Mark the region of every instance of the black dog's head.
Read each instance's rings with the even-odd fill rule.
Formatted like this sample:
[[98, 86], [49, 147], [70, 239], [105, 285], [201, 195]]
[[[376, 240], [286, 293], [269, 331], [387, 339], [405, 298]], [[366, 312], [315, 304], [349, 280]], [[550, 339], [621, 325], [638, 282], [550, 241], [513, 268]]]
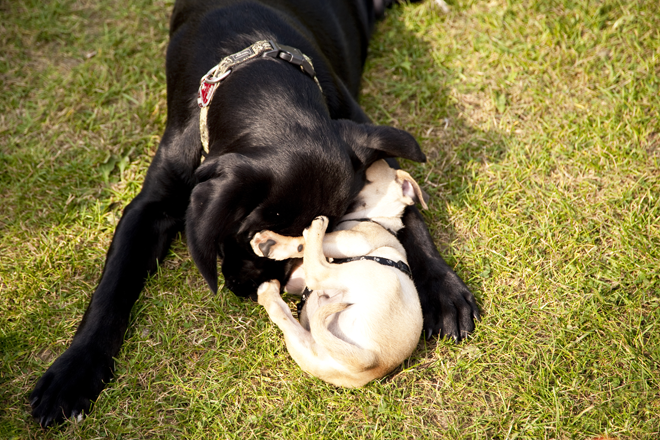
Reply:
[[248, 244], [254, 234], [263, 230], [270, 230], [284, 235], [299, 236], [317, 215], [326, 215], [332, 220], [342, 216], [353, 199], [363, 186], [365, 170], [375, 161], [387, 157], [400, 157], [423, 162], [425, 157], [415, 139], [407, 132], [390, 127], [359, 124], [345, 120], [331, 121], [328, 127], [312, 131], [298, 128], [285, 145], [245, 146], [207, 159], [196, 172], [198, 183], [193, 191], [186, 219], [186, 232], [189, 249], [196, 264], [212, 290], [217, 292], [217, 256], [223, 259], [222, 267], [227, 287], [240, 296], [248, 296], [255, 293], [259, 283], [275, 278], [284, 282], [289, 270], [288, 263], [270, 260], [256, 256]]

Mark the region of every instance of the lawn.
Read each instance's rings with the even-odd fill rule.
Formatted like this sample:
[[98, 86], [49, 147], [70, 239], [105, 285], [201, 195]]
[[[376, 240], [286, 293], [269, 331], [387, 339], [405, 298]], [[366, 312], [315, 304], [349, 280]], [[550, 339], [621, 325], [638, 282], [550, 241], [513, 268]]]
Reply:
[[660, 435], [660, 12], [658, 1], [452, 1], [447, 15], [430, 3], [396, 6], [376, 28], [364, 77], [361, 102], [375, 122], [406, 129], [416, 136], [430, 160], [424, 164], [404, 164], [433, 198], [425, 217], [443, 255], [474, 291], [484, 316], [470, 339], [460, 345], [444, 340], [421, 341], [415, 353], [394, 374], [356, 390], [335, 388], [303, 373], [288, 355], [280, 332], [257, 303], [240, 300], [226, 290], [211, 295], [180, 238], [135, 305], [115, 376], [84, 421], [44, 432], [31, 418], [27, 396], [37, 380], [70, 341], [102, 270], [106, 251], [123, 208], [137, 194], [164, 128], [166, 105], [164, 57], [172, 1], [62, 0], [0, 1], [0, 439], [250, 438], [657, 439]]

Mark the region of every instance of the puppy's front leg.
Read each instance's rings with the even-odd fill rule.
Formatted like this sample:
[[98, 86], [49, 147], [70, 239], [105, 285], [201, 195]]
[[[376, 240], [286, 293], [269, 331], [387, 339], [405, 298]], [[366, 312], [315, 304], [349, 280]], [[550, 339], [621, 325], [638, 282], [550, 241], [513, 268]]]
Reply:
[[381, 247], [391, 245], [392, 239], [389, 233], [385, 233], [380, 226], [366, 223], [357, 226], [349, 230], [335, 231], [324, 235], [323, 242], [323, 252], [327, 258], [343, 258], [360, 256], [369, 254], [376, 249]]

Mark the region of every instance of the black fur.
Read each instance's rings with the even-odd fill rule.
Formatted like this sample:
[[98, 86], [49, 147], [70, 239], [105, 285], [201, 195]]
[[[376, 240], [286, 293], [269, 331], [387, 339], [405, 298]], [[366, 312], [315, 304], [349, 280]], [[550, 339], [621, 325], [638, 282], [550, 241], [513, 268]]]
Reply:
[[[173, 237], [185, 228], [189, 249], [197, 266], [213, 291], [218, 289], [217, 258], [221, 258], [225, 285], [240, 296], [253, 296], [259, 283], [271, 279], [287, 280], [291, 263], [257, 258], [248, 244], [254, 233], [265, 229], [296, 236], [319, 214], [334, 220], [342, 216], [364, 183], [364, 171], [372, 162], [385, 157], [401, 157], [418, 161], [426, 160], [413, 136], [396, 128], [371, 125], [356, 100], [375, 10], [369, 0], [283, 0], [261, 1], [223, 0], [180, 0], [174, 6], [166, 64], [168, 106], [167, 125], [158, 150], [149, 169], [141, 192], [126, 208], [116, 230], [99, 284], [69, 348], [58, 358], [38, 382], [30, 397], [34, 417], [45, 427], [87, 411], [113, 373], [113, 358], [119, 352], [132, 307], [150, 274], [165, 255]], [[427, 332], [460, 339], [473, 329], [478, 310], [471, 293], [440, 257], [418, 211], [412, 207], [405, 215], [406, 228], [400, 233], [420, 295]], [[323, 91], [294, 65], [272, 58], [258, 58], [237, 66], [218, 88], [209, 111], [210, 154], [200, 167], [201, 147], [196, 96], [200, 78], [221, 59], [266, 38], [299, 49], [313, 61]]]

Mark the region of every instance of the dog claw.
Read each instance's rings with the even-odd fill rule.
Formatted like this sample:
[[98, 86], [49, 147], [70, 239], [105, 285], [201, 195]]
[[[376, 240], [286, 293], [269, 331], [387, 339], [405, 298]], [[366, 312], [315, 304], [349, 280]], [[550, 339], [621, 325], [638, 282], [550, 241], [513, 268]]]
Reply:
[[82, 422], [82, 421], [84, 418], [83, 411], [73, 411], [71, 414], [71, 419], [78, 423]]

